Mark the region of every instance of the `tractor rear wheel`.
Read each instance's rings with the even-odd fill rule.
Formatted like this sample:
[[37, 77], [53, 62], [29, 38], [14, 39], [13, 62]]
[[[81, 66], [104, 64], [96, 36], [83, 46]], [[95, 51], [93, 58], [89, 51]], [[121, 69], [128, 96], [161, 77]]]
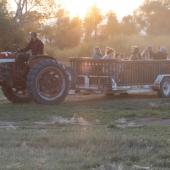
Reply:
[[36, 102], [40, 104], [44, 104], [49, 105], [62, 103], [60, 102], [64, 101], [64, 100], [68, 93], [69, 87], [69, 79], [67, 73], [62, 65], [57, 63], [57, 61], [50, 59], [45, 59], [41, 61], [33, 66], [33, 68], [31, 68], [27, 78], [27, 86], [30, 93], [35, 101]]
[[32, 99], [28, 92], [26, 91], [28, 90], [19, 89], [10, 87], [7, 85], [3, 85], [1, 89], [2, 89], [3, 93], [8, 100], [14, 103], [26, 103], [31, 101]]

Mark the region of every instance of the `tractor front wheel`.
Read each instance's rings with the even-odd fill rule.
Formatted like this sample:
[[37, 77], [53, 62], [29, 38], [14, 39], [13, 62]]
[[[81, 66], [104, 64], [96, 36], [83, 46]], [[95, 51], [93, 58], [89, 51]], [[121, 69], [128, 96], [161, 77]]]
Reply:
[[3, 93], [8, 100], [14, 103], [26, 103], [31, 101], [32, 100], [30, 95], [29, 94], [26, 89], [19, 89], [10, 87], [7, 85], [3, 85], [1, 89], [2, 89]]

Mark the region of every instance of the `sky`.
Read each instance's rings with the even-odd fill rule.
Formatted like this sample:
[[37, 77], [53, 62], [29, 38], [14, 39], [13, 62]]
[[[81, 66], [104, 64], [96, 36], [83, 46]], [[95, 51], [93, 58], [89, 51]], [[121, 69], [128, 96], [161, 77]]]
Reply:
[[[68, 11], [72, 17], [77, 15], [83, 18], [91, 6], [95, 5], [104, 13], [108, 12], [110, 10], [114, 11], [119, 19], [123, 18], [122, 17], [133, 13], [133, 11], [139, 7], [144, 1], [145, 0], [56, 0], [57, 4], [58, 3]], [[14, 9], [14, 1], [16, 0], [9, 0], [11, 3], [12, 9]]]
[[83, 17], [86, 13], [90, 7], [91, 6], [95, 4], [103, 13], [109, 12], [107, 11], [112, 10], [117, 14], [118, 18], [123, 18], [121, 17], [125, 16], [129, 14], [132, 14], [134, 10], [138, 8], [144, 1], [145, 0], [60, 0], [59, 2], [69, 11], [70, 11], [71, 16], [79, 15], [79, 16]]

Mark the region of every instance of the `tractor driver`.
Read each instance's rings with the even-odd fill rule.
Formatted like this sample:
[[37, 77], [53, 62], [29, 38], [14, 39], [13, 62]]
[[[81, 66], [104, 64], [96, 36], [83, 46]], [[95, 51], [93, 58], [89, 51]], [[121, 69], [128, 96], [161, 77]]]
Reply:
[[31, 53], [31, 55], [36, 56], [34, 55], [39, 55], [43, 54], [44, 49], [44, 45], [42, 41], [37, 37], [37, 33], [36, 32], [32, 32], [31, 35], [31, 39], [27, 46], [19, 51], [24, 52], [30, 51]]
[[[33, 32], [29, 35], [31, 36], [31, 40], [30, 41], [26, 47], [18, 51], [21, 52], [17, 57], [16, 61], [17, 65], [17, 70], [20, 71], [23, 69], [24, 63], [24, 62], [28, 61], [28, 60], [30, 57], [31, 56], [33, 57], [38, 55], [42, 55], [44, 51], [44, 45], [42, 41], [37, 37], [37, 33], [35, 32]], [[27, 54], [26, 52], [31, 52]]]

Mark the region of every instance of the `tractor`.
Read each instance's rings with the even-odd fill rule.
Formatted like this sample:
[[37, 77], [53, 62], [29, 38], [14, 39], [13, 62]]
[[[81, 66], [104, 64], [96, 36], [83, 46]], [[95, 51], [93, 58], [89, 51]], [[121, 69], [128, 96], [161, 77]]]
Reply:
[[34, 101], [40, 104], [48, 104], [48, 105], [61, 103], [67, 95], [69, 90], [69, 76], [67, 71], [63, 64], [59, 63], [57, 60], [52, 57], [45, 55], [34, 56], [30, 56], [28, 60], [23, 63], [21, 67], [18, 67], [18, 62], [17, 62], [19, 54], [16, 52], [0, 52], [0, 83], [1, 89], [8, 100], [14, 103], [18, 103]]

